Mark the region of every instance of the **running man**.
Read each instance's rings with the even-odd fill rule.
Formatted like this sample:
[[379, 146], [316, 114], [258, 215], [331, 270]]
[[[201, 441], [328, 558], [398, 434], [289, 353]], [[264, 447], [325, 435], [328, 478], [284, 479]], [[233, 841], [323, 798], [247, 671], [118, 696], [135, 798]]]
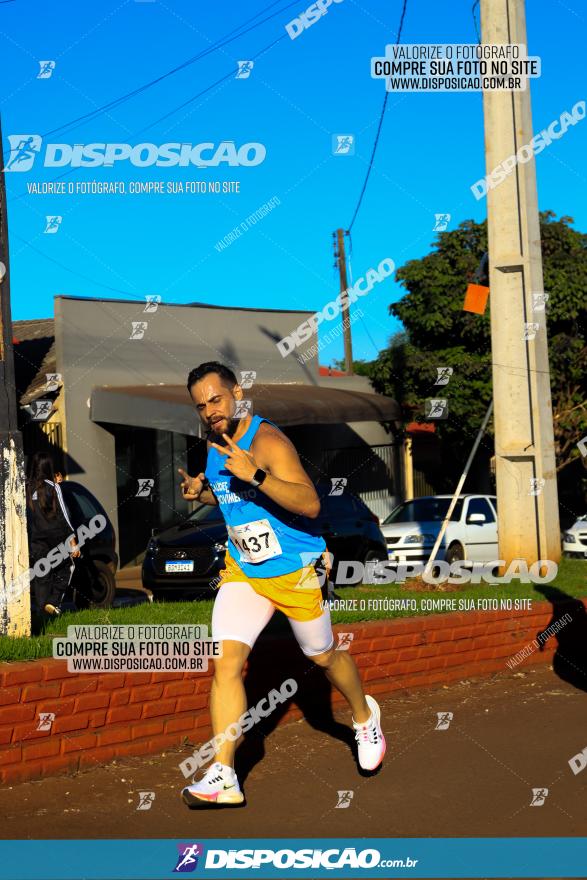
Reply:
[[[214, 736], [227, 730], [247, 710], [242, 668], [257, 638], [277, 608], [287, 616], [302, 652], [324, 670], [329, 681], [344, 695], [351, 709], [361, 768], [372, 771], [382, 762], [386, 746], [380, 723], [380, 709], [374, 698], [364, 694], [357, 668], [348, 651], [336, 651], [328, 607], [321, 607], [322, 592], [318, 575], [306, 565], [309, 558], [318, 564], [326, 550], [325, 542], [311, 523], [320, 513], [320, 500], [290, 440], [269, 420], [247, 413], [243, 419], [233, 417], [244, 394], [232, 370], [217, 362], [205, 362], [191, 371], [186, 385], [201, 419], [209, 434], [206, 471], [193, 478], [181, 469], [183, 498], [220, 507], [228, 529], [227, 552], [212, 616], [212, 638], [222, 642], [222, 657], [215, 660], [210, 706]], [[226, 739], [204, 777], [183, 789], [182, 796], [188, 805], [207, 803], [222, 806], [237, 806], [245, 801], [234, 768], [235, 743]], [[308, 583], [308, 573], [315, 578], [315, 587]]]

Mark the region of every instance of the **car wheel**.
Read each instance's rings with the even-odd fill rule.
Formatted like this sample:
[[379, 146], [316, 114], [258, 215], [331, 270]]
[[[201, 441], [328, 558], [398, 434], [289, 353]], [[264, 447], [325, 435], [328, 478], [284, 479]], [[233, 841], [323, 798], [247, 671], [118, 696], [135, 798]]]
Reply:
[[465, 559], [465, 555], [463, 546], [460, 543], [456, 542], [450, 545], [447, 551], [446, 556], [446, 561], [449, 565], [457, 561], [461, 561]]
[[116, 587], [115, 574], [110, 566], [100, 560], [93, 560], [96, 576], [92, 584], [90, 607], [97, 608], [107, 608], [111, 607], [116, 591]]

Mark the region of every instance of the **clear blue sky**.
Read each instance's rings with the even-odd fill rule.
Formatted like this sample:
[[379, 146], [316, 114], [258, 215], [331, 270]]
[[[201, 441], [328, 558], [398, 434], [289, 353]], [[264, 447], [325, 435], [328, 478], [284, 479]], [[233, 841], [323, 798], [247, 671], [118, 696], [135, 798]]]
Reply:
[[[249, 59], [284, 33], [284, 25], [310, 4], [301, 0], [261, 26], [118, 107], [65, 133], [47, 136], [48, 143], [258, 141], [266, 145], [268, 158], [257, 168], [180, 169], [134, 168], [127, 162], [110, 169], [77, 169], [64, 180], [241, 180], [240, 195], [191, 195], [91, 196], [25, 195], [27, 182], [55, 180], [63, 171], [35, 166], [30, 172], [7, 174], [12, 265], [12, 318], [51, 317], [56, 294], [99, 297], [161, 295], [164, 301], [317, 310], [336, 295], [339, 283], [333, 267], [331, 231], [349, 224], [366, 171], [384, 95], [384, 83], [370, 78], [370, 56], [384, 54], [384, 44], [395, 40], [402, 0], [343, 0], [293, 42], [287, 36], [256, 60], [250, 79], [230, 78], [166, 120], [142, 130], [235, 68], [237, 60]], [[265, 0], [217, 5], [175, 0], [103, 0], [98, 4], [16, 0], [0, 4], [1, 103], [5, 156], [8, 134], [44, 134], [147, 82], [199, 52], [268, 5]], [[368, 191], [353, 230], [352, 270], [356, 277], [388, 255], [398, 265], [428, 252], [434, 240], [434, 213], [451, 213], [450, 229], [465, 219], [483, 220], [487, 206], [473, 198], [469, 186], [484, 174], [481, 94], [391, 94]], [[584, 70], [586, 12], [580, 0], [528, 0], [529, 52], [542, 58], [542, 79], [532, 81], [534, 131], [538, 131], [586, 96]], [[587, 137], [587, 121], [578, 124], [537, 158], [540, 208], [572, 216], [578, 229], [587, 230], [584, 165]], [[476, 42], [470, 0], [408, 0], [402, 43]], [[401, 296], [401, 287], [389, 279], [360, 302], [366, 319], [353, 324], [355, 357], [371, 359], [399, 326], [388, 314], [388, 305]], [[273, 195], [281, 205], [220, 254], [213, 245]], [[331, 156], [332, 133], [354, 133], [357, 151], [353, 157]], [[43, 234], [46, 214], [64, 216], [58, 234]], [[39, 59], [57, 61], [51, 79], [37, 79]], [[342, 355], [342, 345], [336, 341], [320, 357], [325, 364]], [[265, 15], [285, 7], [289, 0], [280, 0]]]

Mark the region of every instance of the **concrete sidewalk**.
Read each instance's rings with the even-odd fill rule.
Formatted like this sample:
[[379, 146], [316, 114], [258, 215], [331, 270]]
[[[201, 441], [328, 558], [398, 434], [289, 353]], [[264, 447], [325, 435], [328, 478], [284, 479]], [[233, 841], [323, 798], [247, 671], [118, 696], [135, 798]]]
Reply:
[[[178, 797], [184, 780], [177, 766], [195, 746], [153, 757], [129, 758], [70, 776], [20, 784], [0, 791], [0, 838], [144, 838], [271, 837], [566, 836], [583, 836], [587, 827], [587, 770], [574, 776], [568, 761], [587, 746], [586, 693], [557, 678], [549, 666], [519, 672], [396, 696], [382, 701], [383, 724], [389, 750], [381, 771], [372, 776], [362, 775], [355, 764], [348, 713], [343, 713], [327, 731], [312, 728], [306, 720], [275, 728], [266, 740], [256, 727], [241, 750], [237, 768], [248, 801], [246, 808], [189, 810]], [[150, 810], [137, 811], [140, 791], [155, 791], [155, 799]], [[448, 730], [435, 730], [440, 711], [454, 713]], [[543, 806], [530, 806], [534, 789], [548, 788]], [[336, 808], [339, 791], [353, 792], [348, 808]]]
[[118, 588], [138, 588], [142, 589], [141, 568], [140, 564], [135, 566], [128, 566], [117, 571], [116, 576], [116, 583]]

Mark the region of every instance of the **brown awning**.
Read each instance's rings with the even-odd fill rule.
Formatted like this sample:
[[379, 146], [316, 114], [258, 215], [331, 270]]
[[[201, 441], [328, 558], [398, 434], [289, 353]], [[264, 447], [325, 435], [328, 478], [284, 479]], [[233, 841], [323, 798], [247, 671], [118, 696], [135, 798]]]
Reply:
[[[283, 427], [300, 425], [374, 421], [379, 422], [398, 421], [401, 417], [400, 408], [396, 400], [374, 393], [302, 384], [255, 384], [245, 395], [253, 401], [253, 412], [262, 415]], [[185, 385], [145, 385], [141, 386], [101, 386], [93, 389], [90, 402], [90, 418], [95, 422], [120, 424], [164, 430], [195, 436], [202, 436], [199, 419]]]

